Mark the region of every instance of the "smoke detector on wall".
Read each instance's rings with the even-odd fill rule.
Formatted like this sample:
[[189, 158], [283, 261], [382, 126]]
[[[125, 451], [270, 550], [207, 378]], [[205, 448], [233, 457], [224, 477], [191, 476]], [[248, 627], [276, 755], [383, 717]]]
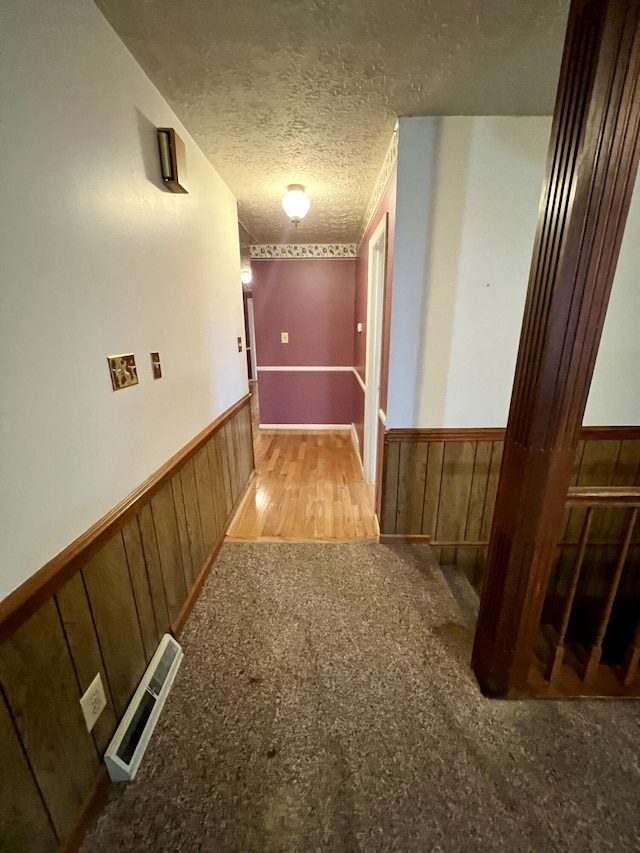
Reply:
[[310, 206], [310, 201], [305, 191], [305, 187], [300, 184], [289, 184], [287, 191], [282, 200], [282, 205], [285, 212], [296, 227], [304, 216], [308, 213]]

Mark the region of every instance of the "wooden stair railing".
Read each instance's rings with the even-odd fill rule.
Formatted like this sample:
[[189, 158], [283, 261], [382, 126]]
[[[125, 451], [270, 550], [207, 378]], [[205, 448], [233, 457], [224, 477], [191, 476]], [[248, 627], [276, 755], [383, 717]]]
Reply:
[[[638, 601], [632, 640], [627, 649], [624, 663], [618, 667], [602, 661], [604, 640], [610, 625], [624, 571], [627, 565], [640, 510], [640, 487], [576, 487], [570, 489], [567, 498], [567, 508], [586, 510], [576, 554], [557, 629], [548, 624], [540, 624], [541, 640], [529, 679], [530, 691], [537, 695], [562, 696], [598, 695], [603, 696], [640, 696], [640, 597], [633, 598]], [[627, 512], [622, 537], [616, 542], [617, 552], [614, 569], [606, 581], [606, 591], [598, 602], [598, 619], [590, 641], [579, 655], [575, 649], [567, 650], [567, 634], [572, 619], [575, 615], [576, 596], [582, 576], [587, 550], [590, 545], [597, 547], [604, 543], [588, 541], [597, 509], [626, 508]]]

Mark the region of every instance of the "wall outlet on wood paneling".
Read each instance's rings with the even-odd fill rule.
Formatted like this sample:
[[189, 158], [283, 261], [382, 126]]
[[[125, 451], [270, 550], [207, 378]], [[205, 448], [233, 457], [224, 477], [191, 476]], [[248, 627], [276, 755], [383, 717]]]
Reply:
[[80, 702], [88, 732], [92, 730], [97, 720], [107, 704], [104, 689], [101, 678], [100, 673], [98, 673], [85, 693], [80, 699]]
[[281, 343], [286, 344], [288, 344], [289, 340], [288, 339], [288, 332], [281, 332]]

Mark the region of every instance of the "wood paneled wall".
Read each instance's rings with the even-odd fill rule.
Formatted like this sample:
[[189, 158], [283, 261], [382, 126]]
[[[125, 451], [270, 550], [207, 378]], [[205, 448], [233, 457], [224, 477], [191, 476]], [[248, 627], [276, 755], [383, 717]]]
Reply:
[[[163, 633], [179, 631], [224, 537], [230, 516], [254, 470], [249, 400], [248, 396], [215, 422], [115, 511], [0, 605], [0, 833], [0, 851], [44, 853], [58, 849], [71, 836], [83, 806], [99, 776], [102, 756]], [[102, 675], [108, 704], [91, 734], [87, 732], [78, 700], [98, 672]]]
[[[390, 430], [385, 434], [381, 521], [381, 534], [428, 535], [439, 552], [440, 564], [458, 564], [476, 584], [481, 580], [486, 547], [490, 534], [502, 454], [504, 431], [496, 429]], [[625, 485], [640, 484], [640, 427], [587, 428], [583, 429], [575, 460], [573, 485]], [[615, 539], [624, 520], [619, 510], [608, 510], [594, 532], [599, 540]], [[565, 542], [576, 543], [579, 537], [584, 511], [572, 510], [567, 516]]]

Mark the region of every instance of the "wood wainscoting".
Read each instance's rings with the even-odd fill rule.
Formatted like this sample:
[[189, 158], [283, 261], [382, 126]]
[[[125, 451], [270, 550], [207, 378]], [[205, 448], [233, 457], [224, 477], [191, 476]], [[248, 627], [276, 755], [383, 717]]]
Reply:
[[[101, 757], [162, 635], [168, 631], [178, 634], [222, 543], [231, 516], [253, 474], [254, 466], [249, 398], [248, 394], [207, 428], [123, 502], [0, 604], [0, 850], [43, 852], [77, 848], [91, 803], [105, 793]], [[78, 700], [99, 671], [104, 684], [108, 704], [91, 734], [87, 732]]]
[[[432, 546], [438, 549], [441, 564], [458, 564], [476, 586], [481, 584], [492, 520], [503, 448], [504, 429], [395, 429], [385, 433], [380, 527], [381, 535], [430, 536]], [[640, 485], [640, 427], [584, 427], [577, 450], [572, 486]], [[563, 549], [576, 550], [584, 510], [568, 510]], [[609, 518], [602, 530], [602, 535], [611, 538], [609, 526], [619, 524], [618, 520]]]

